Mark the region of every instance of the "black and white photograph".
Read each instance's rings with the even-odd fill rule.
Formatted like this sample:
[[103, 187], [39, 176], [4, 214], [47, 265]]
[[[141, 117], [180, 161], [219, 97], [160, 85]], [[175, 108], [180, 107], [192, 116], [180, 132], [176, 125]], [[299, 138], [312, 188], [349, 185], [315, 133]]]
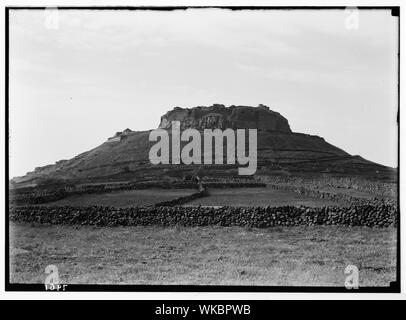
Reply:
[[5, 7], [6, 39], [6, 291], [89, 291], [320, 292], [400, 292], [399, 125], [399, 80], [400, 22], [399, 7], [186, 7], [71, 7], [57, 6], [51, 7]]

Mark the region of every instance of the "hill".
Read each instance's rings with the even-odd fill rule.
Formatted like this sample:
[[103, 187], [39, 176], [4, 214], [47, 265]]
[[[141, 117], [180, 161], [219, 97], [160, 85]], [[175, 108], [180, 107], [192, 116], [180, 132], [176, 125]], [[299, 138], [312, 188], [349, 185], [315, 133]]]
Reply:
[[[256, 128], [258, 132], [258, 166], [255, 176], [290, 175], [314, 175], [327, 174], [343, 176], [360, 175], [373, 179], [394, 179], [397, 170], [371, 162], [359, 156], [352, 156], [343, 150], [328, 143], [321, 137], [302, 133], [292, 132], [287, 119], [263, 105], [257, 107], [241, 106], [226, 107], [222, 105], [216, 104], [208, 107], [184, 108], [176, 108], [161, 117], [159, 128], [167, 130], [170, 134], [171, 121], [180, 121], [181, 129], [194, 128], [203, 133], [203, 129], [223, 129]], [[33, 186], [48, 180], [52, 180], [76, 183], [87, 183], [121, 181], [141, 181], [183, 179], [187, 176], [198, 174], [202, 176], [232, 179], [237, 178], [237, 165], [152, 165], [149, 160], [149, 151], [154, 142], [149, 141], [150, 131], [134, 131], [128, 129], [118, 132], [99, 146], [68, 160], [63, 160], [51, 165], [40, 167], [22, 177], [12, 179], [13, 186]]]

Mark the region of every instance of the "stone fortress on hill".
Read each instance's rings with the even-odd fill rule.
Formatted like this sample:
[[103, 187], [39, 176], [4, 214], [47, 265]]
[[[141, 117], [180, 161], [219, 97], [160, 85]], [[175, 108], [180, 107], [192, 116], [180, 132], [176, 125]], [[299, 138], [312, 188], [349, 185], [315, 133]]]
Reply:
[[[172, 121], [179, 121], [181, 130], [192, 128], [200, 130], [209, 129], [220, 129], [224, 130], [228, 128], [235, 129], [253, 129], [286, 132], [292, 132], [289, 125], [288, 120], [278, 113], [270, 110], [268, 106], [261, 104], [257, 107], [245, 106], [237, 106], [233, 105], [228, 107], [222, 104], [213, 104], [211, 107], [200, 106], [192, 108], [184, 108], [176, 107], [162, 116], [158, 128], [163, 129], [171, 129], [171, 125]], [[114, 136], [108, 138], [108, 142], [117, 142], [136, 131], [127, 129], [121, 132], [117, 132]]]
[[162, 116], [159, 128], [166, 129], [170, 128], [172, 121], [180, 121], [181, 125], [181, 129], [193, 128], [198, 129], [216, 128], [223, 129], [229, 128], [236, 129], [243, 128], [250, 129], [269, 130], [291, 132], [291, 130], [287, 120], [278, 113], [271, 110], [267, 106], [260, 104], [257, 108], [246, 106], [235, 106], [233, 105], [228, 108], [221, 104], [215, 104], [208, 107], [185, 108], [185, 109], [177, 107]]

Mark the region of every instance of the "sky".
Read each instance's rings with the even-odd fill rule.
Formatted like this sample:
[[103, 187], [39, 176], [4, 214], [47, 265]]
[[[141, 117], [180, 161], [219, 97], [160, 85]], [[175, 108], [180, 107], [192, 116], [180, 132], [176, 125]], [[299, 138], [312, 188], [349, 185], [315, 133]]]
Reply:
[[342, 10], [277, 10], [235, 11], [216, 9], [190, 9], [185, 11], [61, 10], [57, 12], [46, 10], [15, 10], [10, 12], [9, 77], [10, 177], [23, 175], [36, 167], [54, 163], [62, 159], [69, 159], [102, 143], [116, 132], [129, 128], [133, 130], [148, 130], [158, 127], [162, 115], [176, 107], [208, 106], [214, 104], [256, 106], [263, 103], [287, 118], [293, 131], [322, 136], [328, 142], [350, 153], [387, 166], [397, 167], [397, 116], [398, 20], [385, 10], [359, 10], [358, 28], [347, 28], [350, 12]]

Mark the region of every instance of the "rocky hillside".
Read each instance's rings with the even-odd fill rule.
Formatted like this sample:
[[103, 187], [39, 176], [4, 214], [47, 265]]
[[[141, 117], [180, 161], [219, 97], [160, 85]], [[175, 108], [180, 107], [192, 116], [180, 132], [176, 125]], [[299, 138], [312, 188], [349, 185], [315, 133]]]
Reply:
[[[208, 128], [258, 128], [258, 163], [256, 175], [324, 174], [347, 175], [361, 175], [380, 179], [396, 175], [396, 170], [366, 160], [358, 156], [352, 156], [340, 149], [330, 144], [320, 137], [291, 131], [288, 121], [278, 113], [271, 111], [268, 107], [261, 105], [257, 107], [239, 106], [226, 107], [218, 104], [207, 107], [199, 107], [188, 109], [176, 108], [162, 116], [159, 128], [170, 129], [172, 120], [180, 120], [182, 129], [191, 128], [202, 130]], [[149, 131], [134, 131], [128, 129], [118, 132], [99, 146], [68, 160], [59, 161], [54, 164], [38, 168], [22, 177], [12, 179], [12, 186], [31, 186], [51, 179], [79, 183], [109, 182], [120, 181], [140, 181], [184, 179], [187, 175], [196, 174], [218, 178], [238, 178], [237, 171], [238, 164], [234, 165], [152, 165], [149, 160], [149, 151], [154, 142], [149, 141]]]

